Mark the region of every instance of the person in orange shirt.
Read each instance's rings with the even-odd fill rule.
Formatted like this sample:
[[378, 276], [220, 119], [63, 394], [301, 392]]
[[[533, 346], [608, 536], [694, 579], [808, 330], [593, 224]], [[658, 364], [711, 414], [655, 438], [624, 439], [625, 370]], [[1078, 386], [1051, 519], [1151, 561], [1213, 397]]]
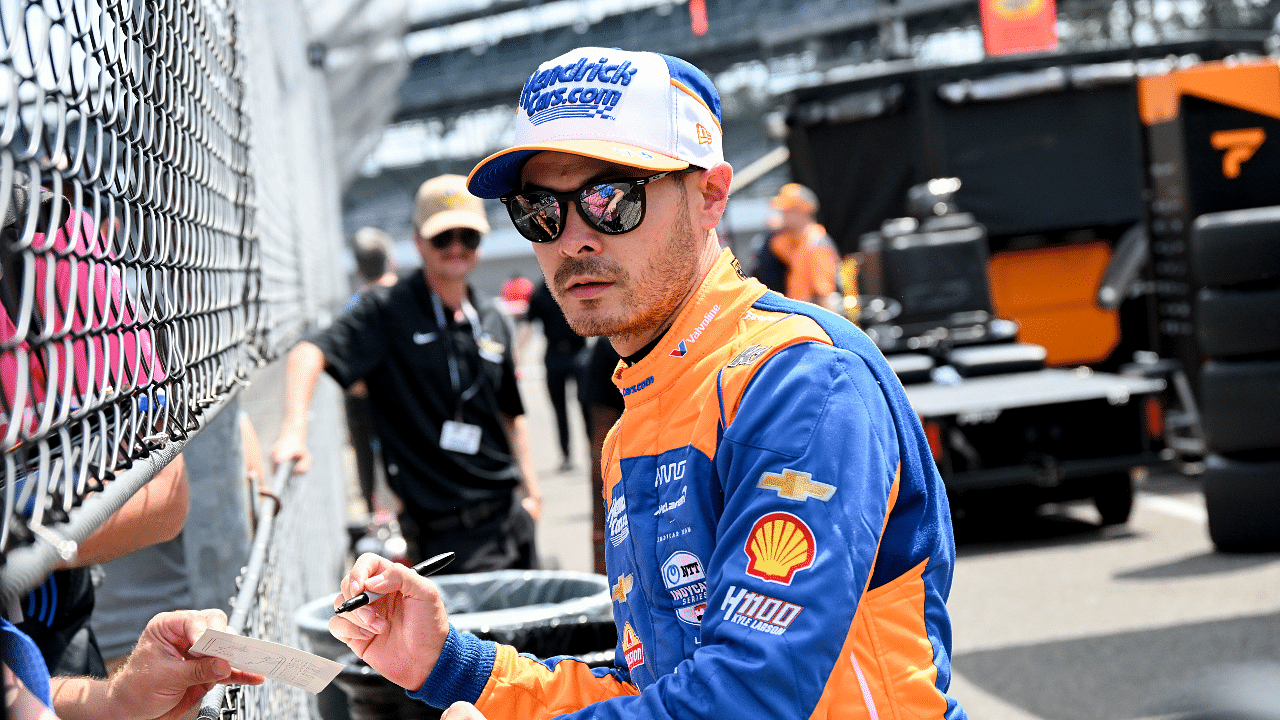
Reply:
[[838, 312], [840, 305], [840, 296], [837, 283], [839, 260], [836, 247], [823, 226], [814, 220], [819, 206], [817, 197], [809, 188], [797, 183], [790, 183], [783, 186], [770, 203], [780, 214], [780, 227], [768, 240], [769, 251], [786, 267], [784, 294], [788, 297], [816, 304]]

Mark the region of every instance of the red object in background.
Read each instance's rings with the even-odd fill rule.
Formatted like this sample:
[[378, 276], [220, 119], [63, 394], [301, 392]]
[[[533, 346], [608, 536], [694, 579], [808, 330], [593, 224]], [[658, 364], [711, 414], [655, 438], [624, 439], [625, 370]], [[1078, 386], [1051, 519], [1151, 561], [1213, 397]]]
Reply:
[[691, 29], [696, 36], [703, 36], [707, 33], [709, 28], [705, 0], [689, 0], [689, 8], [691, 23]]
[[980, 0], [980, 10], [985, 52], [990, 56], [1005, 55], [1054, 49], [1057, 45], [1055, 0]]

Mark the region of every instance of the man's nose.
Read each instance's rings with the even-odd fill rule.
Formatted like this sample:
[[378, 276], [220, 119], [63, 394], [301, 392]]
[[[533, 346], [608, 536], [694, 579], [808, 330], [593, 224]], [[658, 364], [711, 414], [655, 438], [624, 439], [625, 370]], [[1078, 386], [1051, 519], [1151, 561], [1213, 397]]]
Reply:
[[560, 252], [566, 256], [575, 256], [599, 252], [602, 248], [602, 241], [599, 235], [584, 220], [576, 207], [571, 207], [566, 214], [564, 231], [557, 240]]

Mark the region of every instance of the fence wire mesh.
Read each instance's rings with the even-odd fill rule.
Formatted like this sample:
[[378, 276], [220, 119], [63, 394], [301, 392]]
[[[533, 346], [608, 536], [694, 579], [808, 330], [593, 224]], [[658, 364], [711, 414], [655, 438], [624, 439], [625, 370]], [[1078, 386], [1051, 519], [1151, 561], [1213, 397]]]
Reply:
[[[305, 62], [307, 27], [295, 0], [0, 0], [0, 300], [0, 444], [4, 452], [0, 582], [7, 605], [37, 582], [197, 433], [259, 366], [280, 356], [340, 291], [338, 201], [322, 76]], [[333, 502], [330, 483], [282, 509], [253, 608], [243, 608], [246, 634], [297, 645], [290, 611], [333, 586], [345, 547], [341, 502]], [[286, 686], [273, 683], [229, 696], [223, 717], [307, 717], [315, 704]]]
[[258, 294], [261, 262], [252, 227], [253, 178], [248, 174], [247, 126], [242, 109], [244, 91], [237, 70], [243, 59], [233, 50], [234, 16], [213, 5], [84, 2], [0, 3], [0, 202], [5, 220], [0, 255], [0, 286], [4, 307], [2, 416], [6, 477], [4, 525], [0, 537], [4, 550], [32, 540], [31, 528], [61, 524], [87, 493], [99, 491], [115, 472], [167, 442], [180, 442], [199, 427], [198, 416], [266, 356]]

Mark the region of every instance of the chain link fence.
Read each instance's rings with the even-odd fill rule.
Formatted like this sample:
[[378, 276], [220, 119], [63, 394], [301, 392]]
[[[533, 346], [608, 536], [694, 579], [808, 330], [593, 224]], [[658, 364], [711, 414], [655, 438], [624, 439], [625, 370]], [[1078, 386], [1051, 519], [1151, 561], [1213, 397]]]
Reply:
[[[160, 469], [253, 379], [256, 369], [282, 355], [342, 292], [337, 180], [323, 75], [307, 64], [307, 26], [298, 0], [0, 0], [0, 306], [0, 444], [4, 448], [0, 599], [11, 608]], [[282, 478], [275, 492], [283, 501], [274, 522], [259, 521], [264, 558], [260, 572], [246, 576], [234, 615], [243, 633], [297, 646], [289, 613], [304, 602], [334, 588], [346, 546], [341, 473], [307, 479], [304, 493]], [[315, 713], [307, 694], [275, 682], [226, 697], [222, 717], [305, 717]]]

